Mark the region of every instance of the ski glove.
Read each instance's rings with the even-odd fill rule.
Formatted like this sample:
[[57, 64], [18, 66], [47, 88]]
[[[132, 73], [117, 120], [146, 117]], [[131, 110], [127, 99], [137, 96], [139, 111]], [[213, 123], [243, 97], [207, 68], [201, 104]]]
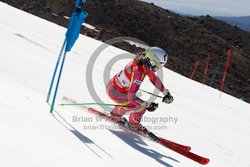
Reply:
[[166, 89], [166, 91], [165, 89], [163, 93], [164, 95], [164, 96], [162, 100], [162, 102], [169, 104], [173, 102], [173, 100], [174, 100], [172, 95], [170, 93], [168, 89]]
[[150, 102], [151, 103], [147, 103], [146, 109], [151, 112], [155, 111], [158, 107], [158, 103]]

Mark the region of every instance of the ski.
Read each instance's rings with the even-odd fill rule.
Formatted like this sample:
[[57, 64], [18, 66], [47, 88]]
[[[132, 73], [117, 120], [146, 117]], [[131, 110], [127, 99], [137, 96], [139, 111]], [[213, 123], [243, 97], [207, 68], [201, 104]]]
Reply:
[[[93, 108], [81, 107], [84, 109], [88, 111], [89, 112], [102, 117], [116, 124], [137, 134], [142, 136], [147, 137], [158, 143], [167, 148], [184, 156], [194, 161], [203, 165], [204, 165], [208, 164], [210, 160], [207, 158], [201, 156], [190, 151], [192, 147], [188, 146], [182, 145], [166, 139], [161, 137], [157, 136], [151, 132], [149, 132], [146, 128], [142, 126], [142, 128], [138, 130], [140, 131], [135, 131], [132, 129], [126, 126], [121, 125], [121, 123], [114, 117], [106, 114]], [[77, 102], [66, 97], [65, 97], [62, 99], [76, 104]]]
[[191, 147], [189, 146], [183, 145], [169, 140], [159, 137], [158, 136], [159, 141], [158, 139], [158, 143], [166, 147], [170, 148], [170, 147], [174, 149], [174, 147], [176, 148], [180, 148], [181, 150], [185, 150], [187, 152], [191, 151]]
[[[197, 154], [190, 152], [191, 147], [182, 145], [168, 140], [157, 136], [158, 140], [152, 139], [153, 140], [165, 147], [166, 147], [171, 150], [176, 152], [192, 160], [203, 165], [204, 165], [208, 164], [210, 160], [207, 158], [201, 156]], [[110, 116], [97, 110], [92, 108], [88, 108], [87, 111], [91, 112], [89, 113], [95, 113], [93, 114], [99, 115], [106, 119], [110, 120], [110, 121], [115, 123], [119, 125], [120, 125], [116, 118], [115, 118], [112, 116]], [[153, 134], [151, 133], [153, 132], [149, 132], [144, 126], [141, 131], [143, 133], [137, 133], [137, 132], [132, 130], [132, 132], [143, 136], [147, 136], [148, 135], [150, 139], [149, 133]], [[132, 129], [126, 128], [127, 129], [131, 130]], [[155, 136], [154, 133], [153, 135]], [[123, 125], [122, 127], [124, 127]]]
[[159, 143], [164, 146], [172, 150], [173, 151], [174, 151], [192, 160], [203, 165], [204, 165], [208, 164], [210, 160], [207, 158], [201, 156], [190, 151], [186, 151], [185, 149], [180, 149], [180, 147], [176, 147], [174, 144], [170, 144], [167, 142], [164, 141], [167, 139], [160, 138]]

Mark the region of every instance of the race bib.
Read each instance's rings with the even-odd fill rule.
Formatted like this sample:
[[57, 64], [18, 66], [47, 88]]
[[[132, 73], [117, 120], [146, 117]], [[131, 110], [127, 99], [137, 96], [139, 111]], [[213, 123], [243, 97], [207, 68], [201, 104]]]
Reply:
[[126, 75], [125, 74], [123, 70], [122, 69], [118, 75], [118, 79], [122, 86], [125, 87], [129, 87], [130, 86], [130, 82]]

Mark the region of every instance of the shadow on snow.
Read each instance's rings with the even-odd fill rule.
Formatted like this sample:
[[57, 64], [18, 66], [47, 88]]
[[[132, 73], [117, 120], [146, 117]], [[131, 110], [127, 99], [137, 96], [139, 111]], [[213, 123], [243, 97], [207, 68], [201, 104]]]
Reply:
[[147, 144], [142, 140], [140, 136], [133, 133], [130, 133], [129, 137], [128, 135], [129, 134], [122, 131], [118, 131], [110, 130], [110, 132], [118, 137], [124, 142], [133, 148], [142, 153], [154, 159], [159, 163], [167, 167], [174, 167], [163, 160], [161, 159], [166, 158], [172, 160], [176, 162], [180, 162], [179, 161], [173, 158], [162, 154], [152, 149], [146, 148], [142, 146], [147, 146]]

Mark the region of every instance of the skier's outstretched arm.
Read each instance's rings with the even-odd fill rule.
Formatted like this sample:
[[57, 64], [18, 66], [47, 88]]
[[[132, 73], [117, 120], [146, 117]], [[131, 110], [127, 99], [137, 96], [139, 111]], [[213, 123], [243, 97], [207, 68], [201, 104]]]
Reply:
[[150, 80], [155, 86], [156, 87], [162, 92], [164, 96], [162, 102], [168, 103], [168, 104], [172, 103], [174, 99], [173, 100], [173, 96], [170, 93], [168, 89], [166, 89], [161, 81], [158, 76], [155, 75], [155, 73], [150, 71], [148, 74], [148, 76]]
[[152, 83], [153, 84], [154, 84], [157, 89], [158, 89], [162, 92], [164, 92], [165, 88], [163, 84], [159, 78], [160, 77], [156, 76], [154, 72], [151, 71], [147, 74], [149, 78]]

